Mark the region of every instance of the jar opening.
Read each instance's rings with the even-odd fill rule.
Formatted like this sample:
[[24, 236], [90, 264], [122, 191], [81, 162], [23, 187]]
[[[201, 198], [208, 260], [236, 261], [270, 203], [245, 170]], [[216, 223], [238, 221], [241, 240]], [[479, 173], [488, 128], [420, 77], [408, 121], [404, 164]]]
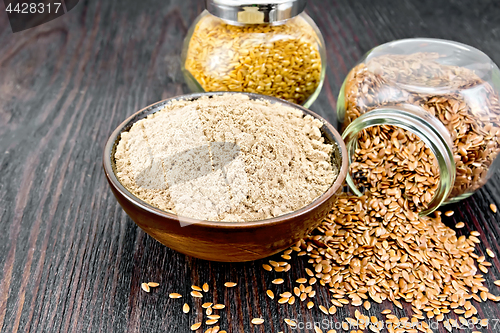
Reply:
[[[358, 135], [362, 131], [371, 127], [387, 125], [403, 129], [417, 136], [433, 154], [437, 162], [439, 173], [439, 180], [433, 196], [427, 205], [427, 207], [420, 211], [420, 215], [427, 215], [436, 210], [447, 198], [455, 181], [455, 165], [451, 148], [451, 140], [446, 129], [437, 119], [422, 111], [410, 108], [406, 109], [398, 107], [376, 109], [357, 118], [344, 130], [343, 136], [348, 151], [349, 163], [352, 164], [352, 158], [357, 147]], [[358, 195], [362, 195], [349, 172], [346, 179], [349, 186], [354, 193]], [[375, 173], [380, 170], [369, 170]]]

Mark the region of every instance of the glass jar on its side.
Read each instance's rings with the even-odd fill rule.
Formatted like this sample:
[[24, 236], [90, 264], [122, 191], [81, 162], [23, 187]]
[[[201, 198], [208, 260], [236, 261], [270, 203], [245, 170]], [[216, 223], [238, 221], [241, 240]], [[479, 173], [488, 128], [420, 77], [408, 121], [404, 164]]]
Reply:
[[[490, 58], [480, 51], [464, 44], [443, 40], [418, 38], [391, 42], [374, 48], [351, 70], [343, 84], [339, 97], [337, 112], [339, 121], [343, 126], [346, 143], [350, 157], [354, 155], [359, 134], [364, 130], [377, 125], [388, 125], [402, 128], [418, 136], [433, 153], [439, 167], [439, 182], [433, 198], [422, 214], [428, 214], [444, 203], [456, 202], [469, 196], [482, 186], [498, 168], [500, 147], [500, 106], [499, 97], [500, 71]], [[349, 186], [359, 194], [352, 178], [348, 177]]]
[[222, 1], [226, 3], [223, 11], [219, 1], [207, 0], [207, 9], [194, 22], [185, 39], [182, 54], [183, 72], [190, 90], [195, 92], [212, 91], [242, 91], [274, 96], [308, 107], [313, 103], [322, 88], [326, 69], [326, 55], [323, 38], [318, 28], [311, 18], [303, 12], [305, 0], [281, 0], [266, 4], [260, 3], [256, 5], [246, 1]]

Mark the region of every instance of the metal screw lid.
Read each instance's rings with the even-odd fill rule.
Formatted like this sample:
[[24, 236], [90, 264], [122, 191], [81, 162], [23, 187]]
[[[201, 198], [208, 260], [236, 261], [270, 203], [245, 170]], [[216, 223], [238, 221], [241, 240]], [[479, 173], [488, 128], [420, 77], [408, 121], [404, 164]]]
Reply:
[[307, 0], [273, 0], [269, 1], [263, 0], [206, 0], [206, 8], [211, 14], [231, 23], [248, 24], [270, 23], [284, 21], [302, 13], [306, 5]]

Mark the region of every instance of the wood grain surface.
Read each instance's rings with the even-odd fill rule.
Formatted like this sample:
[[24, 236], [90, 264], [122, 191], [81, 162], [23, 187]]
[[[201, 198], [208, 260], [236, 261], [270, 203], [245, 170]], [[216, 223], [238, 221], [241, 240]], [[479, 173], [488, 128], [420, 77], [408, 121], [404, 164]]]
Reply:
[[[294, 318], [302, 322], [319, 321], [326, 318], [339, 322], [354, 313], [354, 308], [346, 307], [328, 318], [317, 309], [307, 310], [304, 303], [282, 306], [264, 295], [273, 279], [283, 274], [287, 282], [274, 290], [290, 289], [292, 281], [304, 275], [305, 260], [294, 258], [291, 272], [286, 273], [267, 273], [260, 267], [265, 260], [241, 264], [224, 264], [193, 259], [177, 253], [159, 244], [137, 227], [121, 209], [110, 192], [101, 167], [103, 146], [113, 129], [128, 116], [141, 108], [159, 100], [187, 92], [181, 73], [179, 57], [183, 39], [190, 24], [205, 6], [201, 0], [177, 0], [111, 1], [83, 0], [70, 13], [43, 25], [13, 35], [3, 7], [0, 3], [0, 179], [0, 332], [189, 332], [189, 326], [203, 317], [199, 304], [205, 301], [224, 303], [227, 307], [221, 314], [220, 327], [230, 332], [291, 332], [282, 318]], [[322, 93], [311, 108], [335, 123], [336, 96], [347, 72], [366, 51], [381, 43], [407, 37], [434, 37], [455, 40], [480, 48], [500, 64], [500, 2], [493, 0], [414, 1], [406, 0], [375, 1], [371, 0], [310, 0], [307, 11], [317, 23], [325, 37], [328, 57], [327, 78]], [[500, 216], [487, 208], [492, 201], [500, 208], [500, 178], [497, 173], [485, 187], [470, 198], [451, 207], [456, 214], [446, 220], [451, 225], [460, 220], [467, 224], [460, 232], [481, 231], [480, 253], [488, 246], [500, 257]], [[477, 304], [478, 317], [490, 319], [490, 326], [480, 332], [499, 332], [500, 307], [493, 302]], [[188, 296], [191, 284], [210, 284], [210, 292], [200, 301]], [[500, 262], [494, 258], [487, 284], [496, 295], [500, 292], [491, 282], [500, 277]], [[317, 286], [316, 304], [329, 304], [328, 290]], [[140, 282], [157, 281], [161, 285], [147, 294], [140, 289]], [[368, 311], [372, 316], [391, 306], [385, 303]], [[266, 318], [260, 327], [249, 324], [252, 317]], [[181, 311], [184, 301], [195, 310], [188, 315]], [[237, 287], [229, 289], [223, 286], [224, 281], [237, 281]], [[184, 299], [169, 299], [169, 292], [180, 292]], [[405, 311], [396, 309], [402, 317]]]

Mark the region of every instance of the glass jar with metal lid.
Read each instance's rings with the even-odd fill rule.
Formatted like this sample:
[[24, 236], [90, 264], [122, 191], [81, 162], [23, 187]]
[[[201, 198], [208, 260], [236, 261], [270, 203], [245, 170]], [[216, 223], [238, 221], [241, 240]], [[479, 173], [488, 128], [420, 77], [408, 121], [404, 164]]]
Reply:
[[195, 92], [212, 91], [242, 91], [275, 96], [307, 107], [313, 103], [321, 89], [325, 75], [326, 57], [323, 38], [317, 26], [304, 11], [306, 0], [276, 0], [272, 1], [254, 0], [206, 0], [206, 10], [200, 14], [193, 24], [185, 38], [182, 55], [183, 74], [190, 89]]
[[[384, 44], [369, 51], [349, 73], [340, 91], [337, 108], [337, 116], [344, 129], [343, 134], [351, 158], [358, 148], [358, 140], [363, 136], [370, 143], [363, 146], [365, 150], [382, 145], [380, 155], [375, 151], [369, 151], [372, 155], [382, 156], [390, 151], [395, 154], [398, 162], [409, 164], [423, 156], [412, 156], [415, 146], [401, 143], [397, 135], [389, 138], [389, 146], [381, 144], [383, 132], [394, 127], [408, 131], [417, 136], [434, 156], [436, 165], [422, 171], [422, 175], [436, 166], [437, 180], [433, 177], [435, 193], [422, 214], [428, 214], [444, 203], [456, 202], [469, 196], [483, 185], [498, 168], [500, 147], [500, 71], [496, 64], [484, 53], [470, 46], [446, 40], [417, 38], [396, 41]], [[366, 138], [366, 131], [373, 126], [382, 126], [376, 137]], [[353, 179], [350, 175], [347, 181], [352, 189], [359, 194]], [[416, 175], [406, 190], [414, 186], [418, 179], [427, 177]], [[378, 168], [373, 164], [364, 169], [367, 173]], [[394, 169], [381, 172], [393, 173]]]

